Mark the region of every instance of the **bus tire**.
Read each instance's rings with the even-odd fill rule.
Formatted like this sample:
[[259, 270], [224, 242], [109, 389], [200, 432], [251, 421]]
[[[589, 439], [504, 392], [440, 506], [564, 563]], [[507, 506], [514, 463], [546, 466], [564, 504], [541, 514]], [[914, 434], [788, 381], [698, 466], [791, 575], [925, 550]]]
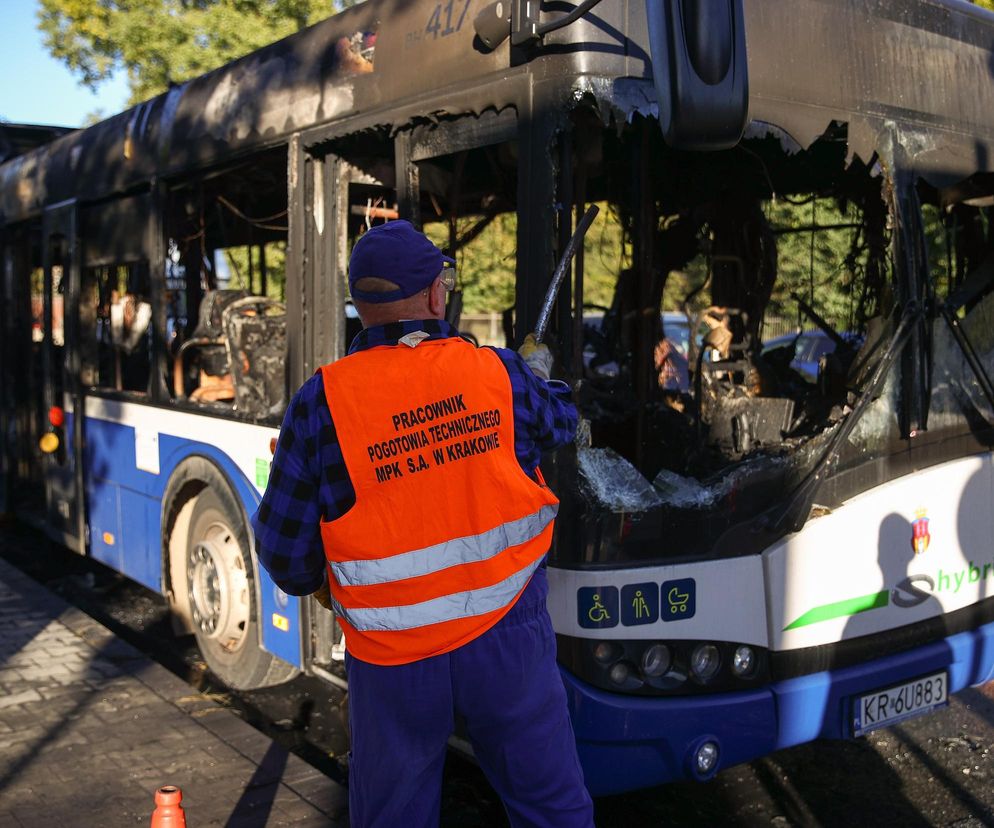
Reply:
[[230, 688], [242, 690], [261, 688], [283, 683], [299, 673], [296, 668], [262, 649], [259, 622], [260, 615], [256, 590], [256, 578], [246, 525], [237, 501], [226, 487], [207, 487], [196, 499], [190, 520], [185, 559], [186, 581], [194, 633], [200, 650], [209, 669]]

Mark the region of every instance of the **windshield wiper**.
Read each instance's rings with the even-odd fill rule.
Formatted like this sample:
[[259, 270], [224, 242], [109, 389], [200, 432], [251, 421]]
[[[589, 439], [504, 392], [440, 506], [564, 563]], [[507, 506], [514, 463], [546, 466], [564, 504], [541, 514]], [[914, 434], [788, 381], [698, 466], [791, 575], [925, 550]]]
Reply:
[[911, 301], [905, 306], [899, 323], [872, 375], [868, 384], [864, 387], [849, 416], [842, 422], [817, 461], [781, 509], [769, 515], [766, 522], [768, 527], [778, 534], [799, 531], [805, 523], [818, 488], [831, 471], [831, 464], [838, 458], [838, 449], [849, 436], [883, 383], [889, 368], [902, 351], [915, 324], [923, 315], [923, 309], [917, 301]]
[[949, 328], [957, 344], [971, 368], [990, 406], [994, 411], [994, 387], [976, 351], [956, 315], [959, 310], [967, 304], [975, 301], [989, 291], [994, 283], [994, 255], [988, 257], [981, 264], [947, 300], [939, 306], [939, 311]]

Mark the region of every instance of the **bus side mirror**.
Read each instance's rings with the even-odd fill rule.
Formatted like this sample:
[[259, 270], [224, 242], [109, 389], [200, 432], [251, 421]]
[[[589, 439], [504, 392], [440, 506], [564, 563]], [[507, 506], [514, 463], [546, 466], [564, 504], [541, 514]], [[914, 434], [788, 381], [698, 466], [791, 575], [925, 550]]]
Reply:
[[654, 82], [659, 103], [659, 120], [667, 143], [676, 149], [699, 150], [728, 149], [739, 142], [748, 119], [748, 75], [742, 0], [645, 0]]

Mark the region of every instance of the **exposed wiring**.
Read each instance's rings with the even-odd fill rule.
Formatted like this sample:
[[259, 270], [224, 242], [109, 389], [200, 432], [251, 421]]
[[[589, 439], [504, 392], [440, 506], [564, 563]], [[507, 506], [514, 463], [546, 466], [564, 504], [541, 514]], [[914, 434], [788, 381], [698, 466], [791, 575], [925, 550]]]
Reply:
[[287, 216], [288, 210], [285, 209], [272, 215], [259, 218], [253, 218], [247, 215], [240, 210], [232, 203], [223, 196], [217, 195], [217, 201], [235, 215], [245, 221], [254, 226], [264, 229], [287, 232], [289, 227], [269, 224], [273, 220]]

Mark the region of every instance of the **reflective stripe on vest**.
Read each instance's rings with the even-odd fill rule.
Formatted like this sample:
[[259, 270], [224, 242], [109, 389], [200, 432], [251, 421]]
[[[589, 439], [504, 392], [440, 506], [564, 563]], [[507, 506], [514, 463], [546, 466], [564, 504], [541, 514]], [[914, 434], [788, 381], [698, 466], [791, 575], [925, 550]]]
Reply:
[[357, 352], [321, 369], [328, 406], [356, 500], [352, 508], [334, 520], [321, 523], [321, 535], [329, 565], [329, 587], [351, 656], [374, 664], [402, 664], [448, 652], [476, 638], [499, 621], [512, 606], [550, 546], [558, 501], [542, 480], [533, 480], [523, 471], [515, 455], [513, 394], [509, 374], [494, 350], [478, 348], [456, 337], [407, 345], [381, 346]]
[[337, 613], [346, 619], [353, 628], [359, 631], [389, 631], [406, 630], [458, 619], [480, 616], [505, 607], [525, 586], [541, 561], [537, 560], [518, 573], [493, 586], [444, 596], [412, 605], [377, 608], [346, 608], [333, 601]]
[[542, 506], [539, 511], [477, 535], [458, 538], [429, 547], [381, 559], [330, 563], [337, 582], [344, 586], [357, 586], [391, 582], [433, 573], [461, 564], [485, 560], [499, 554], [508, 548], [524, 543], [540, 534], [558, 513], [558, 503]]

